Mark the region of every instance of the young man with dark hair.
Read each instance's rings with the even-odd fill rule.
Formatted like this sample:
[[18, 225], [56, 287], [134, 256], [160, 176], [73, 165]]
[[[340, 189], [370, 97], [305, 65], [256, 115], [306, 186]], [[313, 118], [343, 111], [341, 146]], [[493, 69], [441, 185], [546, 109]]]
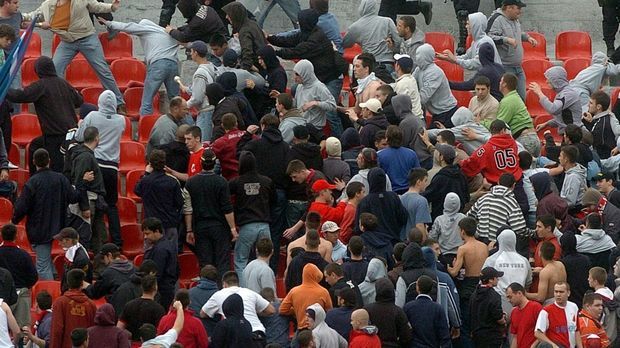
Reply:
[[583, 119], [585, 128], [592, 133], [593, 141], [593, 147], [601, 159], [608, 159], [611, 155], [611, 150], [616, 147], [615, 139], [619, 136], [618, 131], [617, 120], [612, 119], [612, 114], [608, 108], [611, 103], [609, 95], [603, 91], [597, 91], [591, 95], [589, 103], [588, 111], [584, 113]]
[[366, 195], [365, 189], [363, 183], [359, 182], [350, 182], [346, 187], [345, 191], [347, 198], [347, 204], [345, 208], [340, 226], [341, 227], [339, 239], [346, 245], [353, 235], [353, 232], [357, 207], [362, 198]]
[[145, 243], [152, 245], [146, 250], [144, 256], [144, 260], [153, 260], [157, 266], [157, 276], [158, 288], [160, 295], [160, 303], [164, 308], [168, 308], [173, 301], [176, 283], [179, 277], [179, 269], [177, 257], [178, 248], [176, 242], [165, 238], [163, 233], [164, 231], [161, 221], [156, 218], [151, 217], [143, 220], [142, 225], [142, 231], [144, 235]]
[[317, 266], [322, 271], [328, 263], [321, 255], [319, 252], [319, 248], [320, 238], [317, 230], [310, 230], [306, 232], [305, 245], [305, 251], [291, 260], [287, 267], [285, 274], [285, 284], [288, 291], [302, 283], [302, 276], [304, 265], [311, 263]]
[[499, 101], [490, 93], [490, 87], [491, 83], [488, 77], [484, 76], [479, 76], [474, 82], [475, 95], [470, 100], [468, 107], [473, 113], [475, 118], [478, 119], [481, 124], [488, 128], [491, 122], [496, 119], [499, 105]]
[[355, 298], [354, 305], [357, 307], [362, 305], [362, 301], [361, 294], [357, 285], [357, 284], [345, 277], [343, 266], [337, 263], [333, 262], [324, 267], [324, 279], [329, 286], [329, 293], [334, 307], [340, 307], [340, 302], [338, 298], [339, 293], [344, 289], [352, 289], [355, 293]]
[[[325, 319], [326, 324], [337, 332], [343, 337], [349, 337], [352, 328], [351, 325], [351, 315], [355, 309], [360, 307], [361, 301], [361, 295], [359, 295], [359, 289], [350, 281], [346, 283], [342, 282], [345, 286], [336, 291], [333, 297], [337, 301], [333, 303], [333, 308], [327, 311]], [[354, 288], [348, 286], [349, 283], [356, 287]], [[332, 288], [330, 288], [330, 297], [331, 293]]]
[[617, 207], [620, 207], [620, 191], [617, 190], [616, 185], [616, 173], [604, 172], [600, 173], [595, 177], [597, 185], [599, 191], [604, 194], [608, 201]]
[[241, 286], [252, 290], [258, 293], [265, 288], [269, 288], [276, 289], [275, 275], [273, 271], [269, 266], [269, 260], [274, 252], [272, 243], [268, 236], [257, 239], [256, 246], [256, 259], [247, 264], [242, 273], [241, 282]]
[[[203, 346], [208, 340], [207, 332], [199, 319], [194, 316], [192, 311], [188, 309], [190, 301], [188, 290], [184, 289], [179, 289], [176, 293], [174, 300], [174, 305], [178, 302], [182, 305], [182, 311], [184, 319], [184, 323], [176, 341], [187, 348], [198, 348]], [[161, 335], [167, 332], [174, 327], [179, 312], [176, 307], [172, 307], [168, 313], [161, 318], [157, 327], [157, 333]]]
[[537, 301], [546, 306], [554, 296], [553, 284], [557, 284], [562, 282], [566, 282], [567, 278], [567, 274], [566, 269], [562, 262], [555, 260], [556, 247], [549, 241], [543, 241], [539, 249], [540, 257], [543, 267], [537, 267], [533, 268], [534, 274], [538, 273], [538, 283], [533, 285], [532, 289], [535, 289], [536, 292], [530, 293], [525, 293], [528, 299]]
[[219, 64], [215, 63], [216, 66], [221, 66], [224, 53], [229, 49], [228, 41], [225, 35], [221, 34], [214, 34], [211, 38], [208, 43], [211, 51], [215, 60], [219, 61]]
[[345, 260], [342, 266], [343, 268], [345, 278], [354, 282], [354, 284], [360, 284], [364, 281], [367, 271], [369, 262], [363, 257], [364, 247], [364, 242], [362, 238], [356, 235], [351, 238], [348, 244], [348, 249], [350, 253], [351, 257]]
[[582, 343], [578, 320], [578, 316], [579, 308], [573, 303], [568, 300], [570, 293], [570, 285], [564, 281], [557, 281], [553, 287], [553, 302], [543, 307], [538, 316], [535, 328], [535, 336], [539, 342], [547, 344], [551, 346], [573, 347], [582, 348]]
[[429, 211], [429, 205], [427, 199], [420, 194], [426, 189], [428, 181], [428, 174], [425, 168], [415, 168], [410, 171], [408, 176], [409, 190], [399, 197], [408, 213], [408, 221], [401, 231], [401, 240], [405, 240], [407, 232], [414, 226], [424, 233], [425, 237], [428, 234], [427, 225], [432, 223], [431, 215]]
[[71, 345], [74, 348], [87, 348], [89, 345], [89, 334], [86, 328], [77, 328], [72, 330], [70, 335]]
[[[394, 191], [400, 194], [405, 193], [409, 185], [407, 185], [407, 178], [410, 171], [415, 168], [419, 168], [421, 165], [415, 152], [409, 148], [402, 146], [403, 132], [397, 126], [391, 125], [386, 129], [386, 136], [389, 147], [388, 147], [377, 152], [379, 166], [383, 168], [390, 179]], [[424, 167], [432, 167], [432, 158], [430, 164]]]
[[[594, 346], [603, 347], [609, 347], [613, 339], [610, 340], [601, 321], [604, 319], [604, 297], [597, 293], [593, 293], [589, 292], [584, 295], [583, 302], [583, 307], [579, 312], [578, 317], [579, 329], [581, 336], [579, 338], [582, 342], [583, 347], [590, 347]], [[594, 342], [598, 343], [597, 346]]]
[[214, 265], [204, 265], [200, 271], [200, 276], [196, 286], [189, 289], [189, 293], [190, 303], [188, 308], [193, 311], [195, 317], [200, 318], [207, 332], [208, 336], [212, 334], [215, 327], [216, 322], [207, 318], [201, 318], [200, 315], [200, 311], [202, 307], [210, 298], [213, 294], [219, 290], [218, 283], [220, 278]]
[[202, 169], [201, 164], [201, 160], [204, 149], [202, 142], [202, 133], [200, 128], [196, 126], [190, 126], [187, 130], [184, 136], [186, 146], [190, 153], [188, 165], [186, 173], [182, 173], [174, 170], [170, 170], [169, 174], [184, 182], [187, 182], [189, 178], [199, 173]]
[[[450, 334], [447, 319], [442, 307], [437, 302], [436, 304], [430, 296], [434, 280], [428, 276], [422, 275], [416, 280], [416, 291], [418, 294], [415, 300], [406, 304], [403, 309], [413, 330], [412, 333], [413, 338], [412, 343], [413, 346], [450, 346]], [[424, 315], [419, 315], [419, 313], [424, 313]]]
[[510, 332], [513, 336], [513, 340], [512, 347], [531, 347], [536, 340], [534, 332], [537, 317], [542, 308], [541, 304], [536, 301], [527, 300], [525, 287], [518, 283], [511, 283], [506, 290], [506, 296], [511, 305], [514, 307], [510, 315]]
[[[425, 34], [417, 26], [416, 19], [412, 16], [402, 16], [396, 20], [396, 29], [400, 37], [403, 41], [400, 43], [399, 52], [402, 55], [407, 55], [412, 58], [415, 58], [417, 48], [425, 43]], [[414, 63], [412, 71], [418, 66]], [[388, 40], [388, 46], [390, 43]]]
[[65, 250], [65, 255], [63, 267], [64, 271], [61, 281], [61, 290], [64, 291], [68, 290], [67, 277], [68, 272], [73, 269], [79, 269], [84, 272], [86, 281], [92, 281], [92, 264], [86, 248], [80, 243], [78, 233], [73, 227], [67, 227], [62, 229], [59, 233], [54, 236], [54, 239], [58, 241], [60, 246]]
[[34, 323], [32, 331], [29, 324], [22, 327], [22, 331], [31, 342], [38, 347], [41, 348], [49, 347], [51, 336], [51, 325], [53, 316], [51, 311], [52, 305], [52, 296], [45, 290], [43, 290], [36, 295], [36, 307], [38, 312], [41, 312], [41, 316]]
[[140, 331], [143, 324], [149, 324], [154, 325], [158, 324], [161, 318], [166, 314], [166, 310], [159, 303], [155, 301], [155, 297], [158, 291], [157, 280], [156, 276], [148, 274], [142, 277], [141, 284], [142, 293], [141, 297], [128, 301], [118, 316], [118, 320], [117, 327], [128, 330], [132, 335], [132, 340], [136, 341], [140, 340]]
[[560, 197], [564, 199], [568, 204], [569, 212], [576, 211], [580, 209], [584, 194], [587, 187], [587, 169], [576, 161], [580, 151], [573, 145], [568, 145], [561, 148], [559, 159], [559, 163], [564, 170], [565, 174], [562, 186], [560, 193]]
[[285, 142], [291, 144], [292, 144], [294, 136], [293, 133], [294, 128], [298, 126], [306, 126], [307, 122], [302, 113], [299, 109], [295, 107], [293, 97], [288, 93], [281, 93], [277, 95], [275, 106], [280, 119], [280, 123], [278, 127]]
[[83, 291], [92, 299], [98, 299], [105, 296], [108, 301], [120, 286], [131, 279], [135, 272], [135, 269], [132, 263], [121, 256], [120, 248], [112, 243], [107, 243], [102, 246], [100, 253], [104, 267], [99, 276], [96, 282], [87, 286]]
[[481, 270], [480, 280], [481, 284], [477, 287], [475, 292], [472, 294], [470, 310], [471, 318], [471, 333], [475, 347], [501, 347], [504, 340], [504, 329], [507, 323], [506, 313], [502, 312], [501, 297], [494, 289], [505, 272], [498, 271], [492, 267], [486, 267]]

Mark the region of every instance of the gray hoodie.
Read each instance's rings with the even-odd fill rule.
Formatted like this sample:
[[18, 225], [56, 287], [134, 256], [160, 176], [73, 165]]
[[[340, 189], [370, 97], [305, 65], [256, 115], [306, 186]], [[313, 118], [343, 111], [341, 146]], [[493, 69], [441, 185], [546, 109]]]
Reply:
[[[503, 65], [509, 67], [520, 67], [523, 60], [523, 47], [521, 43], [522, 41], [526, 41], [530, 37], [527, 33], [522, 31], [520, 21], [518, 20], [512, 20], [505, 16], [505, 15], [500, 7], [493, 12], [491, 16], [498, 15], [493, 22], [489, 31], [488, 30], [488, 35], [495, 43]], [[518, 42], [515, 48], [506, 40], [510, 38], [514, 39]]]
[[396, 29], [394, 22], [389, 17], [378, 16], [379, 8], [379, 2], [376, 0], [362, 0], [359, 5], [358, 9], [360, 18], [351, 25], [343, 39], [343, 45], [346, 49], [356, 43], [360, 44], [364, 52], [371, 53], [375, 58], [377, 63], [384, 62], [394, 62], [393, 56], [395, 52], [389, 48], [385, 39], [391, 36], [395, 44], [395, 48], [398, 48], [401, 40]]
[[458, 224], [465, 215], [459, 212], [461, 205], [460, 198], [456, 193], [450, 192], [445, 196], [443, 215], [438, 216], [433, 224], [432, 229], [429, 234], [430, 238], [437, 240], [439, 244], [442, 254], [452, 254], [456, 255], [458, 247], [462, 245], [463, 241], [460, 235], [460, 229]]
[[198, 66], [192, 77], [192, 84], [189, 91], [191, 95], [190, 99], [187, 102], [188, 108], [196, 107], [200, 111], [210, 108], [209, 101], [205, 94], [207, 84], [212, 84], [215, 80], [215, 65], [209, 62], [207, 63], [198, 65]]
[[236, 90], [240, 92], [244, 90], [247, 87], [246, 80], [251, 80], [255, 82], [256, 87], [262, 88], [265, 84], [265, 80], [260, 74], [256, 73], [251, 73], [248, 71], [243, 69], [222, 66], [214, 68], [216, 77], [220, 76], [225, 72], [232, 72], [236, 75], [237, 79], [237, 83]]
[[407, 147], [415, 151], [418, 157], [419, 161], [424, 161], [432, 156], [427, 147], [420, 136], [420, 133], [425, 129], [423, 121], [412, 113], [412, 108], [411, 99], [406, 95], [396, 95], [391, 100], [392, 106], [396, 115], [401, 121], [399, 125], [403, 133], [403, 139], [402, 144]]
[[[347, 185], [353, 182], [361, 182], [364, 186], [366, 193], [370, 192], [368, 177], [368, 172], [369, 174], [370, 169], [361, 169], [358, 173], [351, 178], [347, 184]], [[386, 175], [386, 191], [392, 191], [392, 187], [391, 182], [387, 174]], [[342, 200], [346, 198], [346, 190], [343, 190], [342, 194], [339, 200]]]
[[425, 43], [425, 33], [418, 28], [412, 33], [412, 36], [408, 39], [401, 42], [400, 49], [400, 54], [406, 54], [410, 56], [414, 61], [414, 63], [412, 71], [414, 71], [417, 66], [415, 62], [416, 51], [421, 45]]
[[487, 36], [485, 32], [487, 25], [487, 18], [482, 12], [476, 12], [468, 16], [470, 31], [472, 33], [473, 41], [470, 48], [466, 52], [466, 53], [457, 57], [457, 64], [458, 64], [465, 69], [477, 71], [481, 66], [478, 54], [479, 47], [484, 43], [489, 43], [493, 48], [495, 53], [494, 60], [496, 63], [502, 65], [502, 61], [492, 38]]
[[434, 62], [435, 56], [435, 49], [429, 44], [423, 44], [417, 49], [416, 56], [416, 62], [418, 66], [414, 72], [414, 76], [418, 85], [420, 97], [420, 101], [423, 107], [433, 115], [443, 113], [449, 111], [457, 105], [457, 101], [451, 92], [449, 83], [442, 69], [437, 66]]
[[306, 121], [319, 129], [323, 129], [325, 125], [327, 117], [327, 112], [336, 112], [336, 103], [334, 98], [326, 86], [318, 80], [314, 72], [314, 67], [310, 61], [303, 59], [294, 65], [294, 71], [302, 77], [302, 83], [297, 86], [295, 97], [296, 106], [301, 110], [304, 104], [311, 101], [319, 101], [318, 105], [311, 108], [304, 112], [304, 116]]
[[97, 160], [112, 162], [118, 164], [120, 160], [120, 140], [126, 125], [124, 116], [120, 115], [116, 113], [117, 105], [116, 97], [112, 91], [106, 90], [100, 94], [98, 101], [98, 111], [92, 111], [82, 121], [75, 136], [76, 140], [83, 141], [85, 128], [92, 126], [98, 128], [100, 141], [98, 145], [94, 150], [94, 155]]
[[138, 36], [144, 52], [146, 64], [148, 65], [160, 59], [168, 59], [178, 63], [178, 58], [177, 58], [179, 42], [170, 36], [162, 27], [147, 19], [143, 19], [138, 23], [125, 23], [112, 21], [108, 21], [106, 25], [108, 29], [119, 30], [134, 35]]
[[[491, 136], [489, 130], [481, 124], [475, 122], [473, 113], [467, 107], [460, 107], [453, 115], [451, 118], [454, 127], [447, 129], [453, 133], [456, 140], [462, 143], [464, 151], [469, 155], [470, 155], [476, 150], [487, 142]], [[463, 137], [462, 130], [466, 128], [474, 130], [481, 138], [474, 140], [470, 140], [464, 136]], [[428, 132], [430, 138], [434, 140], [439, 133], [445, 129], [430, 129]]]
[[311, 304], [313, 305], [308, 306], [306, 310], [311, 310], [315, 313], [314, 320], [314, 325], [311, 329], [315, 345], [316, 348], [346, 348], [348, 345], [346, 340], [337, 332], [326, 324], [325, 321], [326, 314], [322, 306], [318, 303]]
[[607, 55], [602, 52], [598, 51], [593, 54], [590, 66], [578, 73], [574, 79], [570, 81], [570, 86], [574, 87], [579, 92], [582, 106], [587, 108], [590, 95], [598, 90], [601, 85], [604, 78], [608, 76], [614, 76], [620, 74], [620, 67], [608, 61]]
[[283, 140], [288, 143], [291, 144], [294, 136], [293, 131], [294, 127], [300, 125], [305, 126], [307, 123], [299, 109], [293, 108], [283, 115], [280, 121], [279, 128], [282, 135]]
[[[616, 247], [616, 246], [611, 237], [602, 229], [585, 229], [579, 234], [575, 234], [577, 245], [577, 252], [587, 254], [594, 254], [610, 250]], [[563, 233], [557, 229], [554, 229], [554, 234], [559, 241], [562, 237]]]
[[375, 283], [378, 279], [382, 278], [387, 277], [387, 271], [383, 261], [377, 258], [373, 258], [368, 265], [366, 276], [364, 282], [360, 283], [358, 287], [361, 293], [364, 306], [375, 302], [376, 289], [375, 288]]
[[548, 99], [548, 97], [543, 95], [539, 100], [542, 107], [554, 117], [550, 124], [552, 126], [558, 127], [562, 133], [566, 125], [565, 120], [572, 119], [572, 123], [581, 127], [583, 125], [582, 120], [582, 106], [578, 91], [568, 84], [567, 73], [563, 67], [559, 66], [555, 66], [548, 69], [543, 73], [556, 92], [556, 96], [553, 102]]
[[565, 175], [560, 195], [568, 204], [570, 206], [574, 206], [582, 201], [584, 193], [587, 187], [586, 182], [586, 177], [587, 171], [585, 167], [578, 163], [577, 162], [575, 166], [565, 171]]

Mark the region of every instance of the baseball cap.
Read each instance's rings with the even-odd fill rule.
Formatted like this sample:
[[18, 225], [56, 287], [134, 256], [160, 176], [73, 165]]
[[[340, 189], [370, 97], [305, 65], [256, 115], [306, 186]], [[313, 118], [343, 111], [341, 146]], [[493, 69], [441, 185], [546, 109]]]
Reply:
[[436, 146], [436, 149], [444, 158], [448, 162], [455, 159], [456, 155], [455, 149], [451, 146], [446, 144], [440, 144]]
[[498, 277], [502, 277], [504, 274], [504, 272], [498, 271], [495, 268], [491, 267], [486, 267], [481, 270], [481, 273], [480, 280], [483, 281]]
[[67, 238], [72, 239], [78, 239], [79, 237], [78, 233], [75, 229], [70, 227], [65, 227], [67, 228], [64, 228], [57, 234], [52, 237], [56, 240], [59, 240]]
[[207, 54], [208, 52], [208, 48], [207, 44], [203, 41], [199, 40], [195, 40], [197, 41], [193, 41], [190, 45], [189, 48], [195, 50], [199, 55], [203, 56]]
[[238, 54], [232, 49], [227, 49], [224, 53], [222, 57], [222, 61], [224, 66], [229, 67], [233, 67], [237, 65], [238, 58]]
[[413, 68], [413, 60], [409, 55], [405, 54], [396, 54], [395, 53], [394, 58], [397, 64], [402, 68], [406, 70], [409, 70]]
[[335, 232], [339, 230], [340, 230], [340, 228], [335, 222], [331, 221], [325, 221], [322, 226], [321, 231], [322, 232]]
[[609, 172], [599, 172], [595, 177], [596, 181], [605, 180], [610, 180], [615, 181], [616, 179], [615, 175]]
[[113, 253], [121, 251], [120, 250], [118, 246], [112, 243], [107, 243], [103, 245], [100, 250], [100, 254], [105, 255], [109, 253]]
[[377, 99], [375, 98], [371, 98], [364, 103], [360, 103], [359, 106], [362, 108], [367, 108], [373, 112], [373, 113], [377, 113], [382, 110], [382, 106], [381, 102]]
[[315, 181], [312, 186], [312, 191], [316, 193], [328, 189], [332, 190], [336, 188], [336, 186], [328, 183], [326, 180], [322, 179]]
[[210, 148], [206, 148], [208, 149], [204, 149], [201, 158], [201, 160], [205, 162], [213, 162], [217, 159], [216, 155], [212, 149]]
[[502, 3], [503, 6], [513, 5], [517, 5], [519, 7], [526, 7], [527, 5], [519, 0], [504, 0]]

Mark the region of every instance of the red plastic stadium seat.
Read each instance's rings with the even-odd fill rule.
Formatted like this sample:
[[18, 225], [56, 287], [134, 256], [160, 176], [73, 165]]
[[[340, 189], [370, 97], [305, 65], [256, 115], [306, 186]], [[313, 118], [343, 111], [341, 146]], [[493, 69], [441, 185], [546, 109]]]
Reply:
[[457, 99], [457, 103], [459, 107], [468, 107], [470, 101], [473, 96], [472, 92], [470, 91], [465, 91], [451, 90], [453, 96]]
[[98, 105], [98, 99], [100, 95], [104, 90], [104, 88], [102, 87], [88, 87], [81, 90], [81, 94], [83, 98], [84, 103], [88, 103], [96, 105]]
[[123, 175], [133, 170], [143, 170], [146, 164], [145, 161], [145, 149], [143, 145], [137, 142], [129, 141], [121, 141], [120, 146], [120, 157], [119, 170]]
[[64, 275], [65, 255], [61, 254], [60, 255], [56, 255], [53, 259], [53, 264], [59, 279], [62, 279], [63, 275]]
[[121, 141], [133, 141], [132, 126], [131, 119], [128, 117], [124, 117], [125, 121], [125, 129], [121, 137]]
[[38, 80], [38, 77], [35, 71], [35, 66], [36, 58], [28, 58], [23, 61], [21, 66], [22, 76], [22, 86], [26, 87], [37, 80]]
[[[127, 116], [133, 119], [138, 119], [141, 102], [143, 91], [143, 87], [130, 87], [125, 90], [124, 94], [124, 98], [126, 105], [127, 112]], [[153, 114], [159, 114], [159, 95], [160, 94], [156, 93], [153, 99]]]
[[134, 266], [139, 267], [143, 262], [144, 258], [144, 254], [139, 254], [135, 256], [133, 260]]
[[148, 116], [143, 116], [139, 119], [138, 126], [138, 141], [143, 144], [147, 143], [149, 139], [151, 130], [160, 116], [150, 115]]
[[286, 291], [285, 282], [283, 277], [277, 277], [276, 280], [276, 294], [278, 298], [282, 298], [286, 297]]
[[12, 141], [21, 147], [24, 147], [34, 139], [42, 134], [37, 115], [29, 114], [18, 114], [13, 116], [12, 117], [12, 135], [13, 133]]
[[546, 70], [552, 67], [554, 65], [547, 60], [537, 59], [535, 60], [529, 60], [523, 61], [522, 65], [524, 72], [526, 76], [526, 83], [528, 84], [533, 82], [537, 82], [543, 87], [548, 87], [544, 74]]
[[141, 198], [134, 193], [134, 189], [137, 183], [144, 174], [144, 170], [142, 169], [140, 170], [134, 170], [127, 173], [126, 180], [126, 197], [130, 198], [136, 202], [141, 202]]
[[[56, 34], [53, 35], [52, 48], [52, 55], [54, 55], [57, 48], [61, 41], [60, 37]], [[73, 59], [74, 60], [78, 59], [79, 60], [84, 60], [86, 59], [83, 55], [82, 53], [78, 53]]]
[[127, 58], [133, 58], [133, 42], [131, 36], [123, 32], [120, 32], [111, 40], [108, 39], [109, 32], [104, 32], [99, 34], [99, 38], [104, 52], [104, 56], [107, 62], [110, 63], [118, 59]]
[[11, 180], [17, 182], [18, 187], [18, 191], [20, 194], [22, 190], [30, 175], [29, 171], [24, 169], [11, 169], [9, 172], [9, 176]]
[[129, 224], [133, 224], [137, 223], [138, 219], [137, 205], [132, 199], [125, 197], [118, 197], [117, 206], [121, 225]]
[[524, 54], [523, 58], [524, 60], [535, 59], [541, 59], [550, 60], [547, 56], [546, 49], [546, 39], [544, 35], [540, 33], [536, 32], [527, 32], [531, 37], [537, 40], [537, 47], [532, 46], [529, 42], [525, 41], [522, 44], [524, 50]]
[[[532, 118], [535, 118], [542, 115], [547, 115], [548, 113], [542, 106], [539, 101], [539, 98], [533, 91], [529, 90], [526, 93], [526, 98], [525, 103], [528, 110]], [[547, 88], [543, 88], [543, 92], [546, 96], [552, 100], [555, 98], [555, 93], [553, 89]]]
[[60, 281], [50, 280], [40, 280], [31, 288], [31, 295], [32, 307], [35, 308], [36, 306], [36, 297], [38, 293], [44, 290], [48, 292], [51, 296], [53, 301], [57, 299], [57, 298], [61, 296], [61, 286]]
[[20, 165], [20, 153], [18, 145], [13, 142], [12, 141], [10, 149], [8, 149], [8, 157], [9, 161], [18, 166]]
[[[30, 58], [35, 58], [35, 59], [41, 56], [41, 50], [42, 44], [40, 35], [36, 32], [32, 31], [32, 35], [24, 56], [25, 59]], [[20, 37], [23, 32], [23, 30], [19, 33]]]
[[189, 287], [192, 281], [192, 279], [198, 277], [200, 274], [200, 269], [197, 257], [192, 253], [184, 253], [178, 255], [178, 263], [180, 271], [179, 280], [180, 284], [184, 287]]
[[74, 59], [68, 66], [65, 74], [66, 76], [66, 80], [74, 87], [79, 90], [90, 87], [101, 87], [101, 84], [94, 70], [86, 60]]
[[129, 259], [133, 259], [138, 255], [143, 253], [144, 249], [144, 240], [140, 224], [135, 223], [133, 224], [128, 224], [121, 226], [121, 233], [123, 241], [122, 253]]
[[616, 87], [611, 90], [611, 109], [612, 111], [620, 95], [620, 87]]
[[464, 72], [463, 68], [456, 64], [449, 62], [441, 60], [436, 60], [435, 62], [437, 66], [439, 66], [444, 72], [449, 81], [459, 81], [459, 82], [464, 80]]
[[28, 239], [26, 231], [24, 226], [18, 225], [17, 226], [17, 231], [15, 243], [21, 248], [31, 254], [34, 254], [30, 243]]
[[442, 52], [446, 49], [454, 53], [455, 48], [455, 42], [454, 38], [451, 34], [443, 32], [426, 32], [425, 35], [425, 42], [429, 44], [434, 48], [435, 52]]
[[362, 48], [359, 44], [355, 44], [351, 47], [347, 48], [344, 49], [343, 58], [350, 64], [352, 64], [355, 57], [356, 56], [362, 53]]
[[579, 72], [590, 66], [591, 60], [587, 58], [572, 58], [564, 61], [564, 67], [567, 72], [567, 77], [570, 81], [575, 78]]
[[132, 81], [136, 81], [142, 83], [144, 82], [146, 75], [146, 67], [144, 63], [140, 61], [134, 59], [128, 58], [121, 58], [113, 61], [110, 67], [113, 75], [119, 88], [123, 91], [128, 88], [129, 83]]
[[13, 204], [8, 199], [0, 197], [0, 225], [6, 224], [9, 223], [12, 217], [13, 213]]
[[592, 53], [592, 42], [589, 33], [581, 31], [565, 31], [557, 34], [555, 44], [555, 53], [556, 59], [564, 61], [570, 58], [575, 58], [579, 57], [584, 58], [591, 59]]

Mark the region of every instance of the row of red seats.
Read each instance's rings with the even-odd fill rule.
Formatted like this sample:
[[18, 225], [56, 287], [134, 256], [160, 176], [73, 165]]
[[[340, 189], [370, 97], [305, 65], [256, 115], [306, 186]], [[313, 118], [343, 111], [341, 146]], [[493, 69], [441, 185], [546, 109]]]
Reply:
[[[108, 40], [108, 32], [99, 33], [99, 39], [102, 45], [105, 59], [109, 63], [121, 58], [133, 58], [133, 41], [130, 35], [129, 35], [120, 31], [113, 40]], [[36, 32], [33, 33], [25, 54], [25, 58], [37, 58], [42, 55], [42, 43], [41, 36]], [[52, 42], [52, 56], [60, 43], [60, 38], [58, 35], [54, 34]], [[83, 55], [78, 54], [78, 59], [80, 58], [84, 59]]]

